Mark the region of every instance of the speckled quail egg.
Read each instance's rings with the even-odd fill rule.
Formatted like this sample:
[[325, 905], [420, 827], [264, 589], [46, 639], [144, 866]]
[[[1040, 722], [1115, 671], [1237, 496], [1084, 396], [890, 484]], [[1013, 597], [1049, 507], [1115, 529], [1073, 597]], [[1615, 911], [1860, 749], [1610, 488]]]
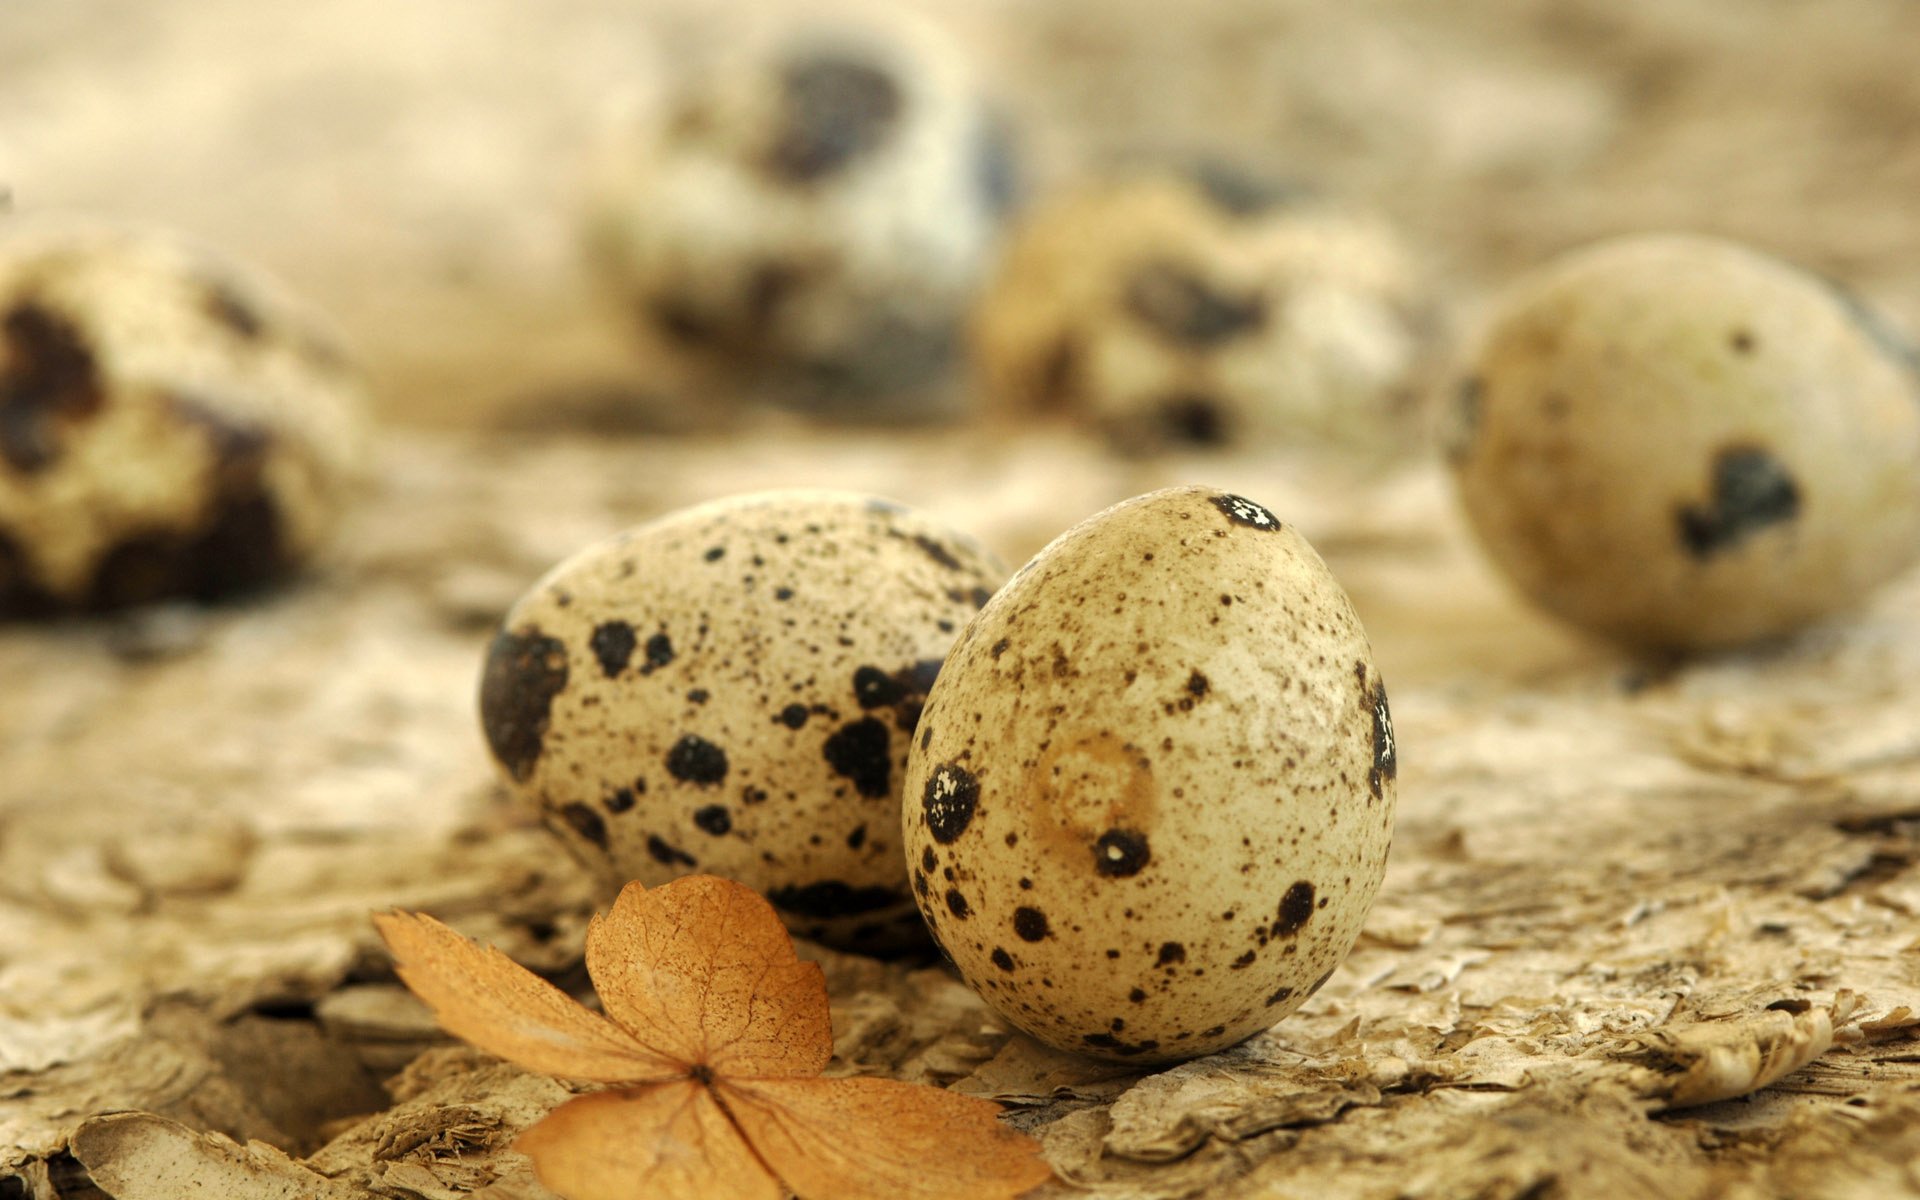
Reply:
[[828, 491], [774, 491], [726, 499], [679, 511], [590, 547], [555, 567], [509, 612], [487, 656], [479, 701], [485, 736], [510, 783], [612, 888], [634, 878], [653, 886], [694, 870], [736, 879], [763, 892], [796, 934], [877, 953], [924, 941], [897, 838], [900, 781], [921, 705], [957, 632], [1004, 578], [997, 564], [966, 537], [919, 513], [873, 497]]
[[1385, 689], [1354, 608], [1309, 543], [1256, 502], [1202, 487], [1179, 487], [1132, 499], [1083, 522], [1041, 551], [966, 628], [928, 698], [904, 781], [903, 834], [919, 906], [954, 965], [987, 1002], [1018, 1027], [1053, 1046], [1144, 1063], [1191, 1057], [1231, 1046], [1290, 1014], [1334, 972], [1358, 935], [1383, 877], [1395, 810], [1396, 751]]
[[364, 436], [361, 389], [322, 324], [255, 276], [169, 235], [22, 217], [0, 226], [0, 615], [112, 609], [176, 596], [209, 601], [262, 584], [307, 562], [332, 530], [355, 476]]
[[1291, 203], [1241, 173], [1212, 171], [1141, 173], [1090, 186], [1034, 210], [1013, 232], [998, 272], [976, 303], [972, 325], [974, 356], [984, 393], [1005, 412], [1069, 412], [1091, 422], [1130, 452], [1284, 439], [1376, 448], [1411, 441], [1433, 322], [1419, 272], [1394, 235], [1377, 223], [1309, 204]]
[[890, 22], [870, 26], [824, 25], [788, 31], [698, 76], [644, 116], [608, 148], [589, 214], [590, 251], [616, 296], [635, 313], [645, 341], [672, 361], [719, 369], [756, 383], [769, 398], [844, 415], [914, 416], [940, 394], [927, 386], [955, 357], [961, 316], [987, 262], [1013, 194], [1013, 157], [1006, 125], [988, 106], [954, 46], [913, 25]]
[[1784, 633], [1849, 605], [1912, 563], [1920, 543], [1920, 374], [1886, 326], [1829, 282], [1740, 245], [1702, 237], [1651, 234], [1609, 241], [1571, 254], [1518, 284], [1495, 308], [1459, 396], [1451, 454], [1466, 512], [1490, 558], [1528, 597], [1573, 624], [1630, 646], [1661, 650], [1719, 647]]

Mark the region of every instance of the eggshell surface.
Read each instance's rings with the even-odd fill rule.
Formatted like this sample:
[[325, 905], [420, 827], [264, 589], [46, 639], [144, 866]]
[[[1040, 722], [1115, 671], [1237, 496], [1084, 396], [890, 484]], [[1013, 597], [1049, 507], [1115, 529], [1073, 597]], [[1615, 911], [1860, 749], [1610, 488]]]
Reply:
[[1308, 543], [1257, 502], [1211, 489], [1185, 486], [1138, 497], [1087, 520], [1046, 547], [968, 625], [928, 699], [905, 780], [903, 831], [919, 907], [962, 976], [1013, 1024], [1056, 1047], [1147, 1063], [1191, 1057], [1228, 1047], [1280, 1021], [1327, 980], [1356, 939], [1383, 876], [1395, 809], [1396, 754], [1385, 688], [1350, 602]]
[[1618, 239], [1583, 249], [1517, 283], [1493, 312], [1460, 394], [1451, 456], [1465, 509], [1487, 554], [1523, 594], [1568, 622], [1628, 646], [1665, 651], [1723, 647], [1786, 633], [1855, 604], [1875, 586], [1911, 565], [1920, 549], [1920, 377], [1909, 349], [1857, 301], [1813, 274], [1731, 242], [1663, 234]]
[[1356, 216], [1222, 187], [1224, 179], [1158, 173], [1084, 186], [1036, 208], [1017, 223], [997, 271], [974, 305], [971, 346], [984, 390], [1006, 413], [1070, 412], [1101, 430], [1119, 448], [1132, 452], [1296, 440], [1363, 446], [1391, 444], [1417, 425], [1414, 404], [1431, 330], [1429, 290], [1412, 256], [1388, 227]]
[[366, 436], [362, 388], [323, 322], [262, 279], [170, 234], [36, 218], [8, 224], [0, 236], [0, 615], [107, 610], [172, 598], [214, 601], [280, 578], [308, 562], [329, 538], [361, 472]]
[[872, 22], [822, 21], [747, 38], [729, 58], [697, 69], [607, 145], [587, 221], [593, 261], [615, 296], [635, 314], [642, 337], [661, 359], [729, 381], [752, 380], [766, 397], [851, 416], [914, 416], [954, 354], [961, 314], [989, 260], [1014, 187], [1013, 151], [1006, 127], [984, 102], [969, 64], [951, 41], [900, 18]]
[[924, 940], [896, 834], [900, 779], [922, 702], [957, 631], [984, 603], [1004, 574], [987, 554], [941, 523], [885, 500], [833, 491], [784, 491], [744, 495], [675, 512], [582, 551], [552, 570], [510, 611], [489, 651], [479, 698], [484, 733], [509, 783], [613, 889], [633, 878], [653, 886], [695, 870], [735, 879], [764, 892], [795, 933], [857, 950], [885, 951]]

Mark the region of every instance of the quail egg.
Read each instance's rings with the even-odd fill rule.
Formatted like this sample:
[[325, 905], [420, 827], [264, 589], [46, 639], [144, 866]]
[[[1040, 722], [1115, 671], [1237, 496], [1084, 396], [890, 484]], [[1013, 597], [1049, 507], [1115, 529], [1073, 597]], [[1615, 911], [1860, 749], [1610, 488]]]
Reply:
[[1351, 949], [1382, 880], [1394, 818], [1397, 757], [1385, 688], [1351, 603], [1307, 541], [1257, 502], [1205, 487], [1177, 487], [1130, 500], [1087, 520], [1046, 547], [968, 624], [928, 698], [905, 776], [902, 829], [918, 904], [964, 980], [1014, 1025], [1056, 1047], [1145, 1063], [1191, 1057], [1228, 1047], [1278, 1022], [1321, 986]]
[[1287, 439], [1373, 448], [1409, 441], [1432, 321], [1417, 269], [1395, 236], [1376, 223], [1309, 204], [1291, 202], [1241, 173], [1213, 171], [1144, 173], [1096, 184], [1039, 207], [1016, 227], [997, 274], [978, 298], [972, 322], [974, 356], [984, 393], [1007, 414], [1067, 413], [1101, 428], [1122, 450], [1141, 452]]
[[871, 26], [821, 25], [790, 31], [699, 74], [623, 132], [605, 154], [589, 215], [589, 249], [612, 292], [635, 316], [644, 341], [667, 360], [752, 382], [768, 397], [841, 416], [938, 416], [945, 393], [931, 385], [955, 358], [961, 314], [987, 262], [1015, 187], [1008, 127], [984, 101], [965, 60], [951, 44], [914, 25], [890, 22]]
[[112, 609], [169, 598], [214, 600], [276, 579], [310, 560], [329, 534], [351, 489], [364, 442], [361, 388], [324, 327], [262, 280], [172, 236], [99, 226], [11, 218], [0, 232], [0, 615]]
[[897, 838], [900, 779], [922, 704], [958, 629], [987, 599], [1004, 574], [970, 539], [923, 515], [881, 499], [829, 490], [753, 493], [682, 510], [588, 548], [552, 569], [508, 614], [487, 655], [479, 699], [485, 736], [508, 781], [612, 888], [635, 878], [651, 886], [695, 870], [736, 879], [763, 892], [796, 934], [864, 952], [886, 951], [924, 941]]
[[1465, 509], [1488, 556], [1528, 597], [1568, 622], [1628, 646], [1667, 651], [1722, 647], [1784, 633], [1853, 604], [1912, 563], [1920, 544], [1920, 376], [1900, 341], [1864, 307], [1818, 276], [1731, 242], [1696, 236], [1646, 235], [1612, 240], [1575, 252], [1519, 283], [1495, 308], [1459, 396], [1450, 452]]

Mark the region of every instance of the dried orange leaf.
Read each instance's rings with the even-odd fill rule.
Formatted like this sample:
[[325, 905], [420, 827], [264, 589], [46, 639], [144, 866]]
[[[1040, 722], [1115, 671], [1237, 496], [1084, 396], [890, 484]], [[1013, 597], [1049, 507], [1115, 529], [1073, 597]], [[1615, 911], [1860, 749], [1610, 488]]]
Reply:
[[878, 1079], [819, 1079], [833, 1049], [827, 999], [821, 968], [798, 960], [789, 936], [766, 901], [739, 883], [692, 875], [651, 890], [632, 883], [587, 932], [587, 964], [608, 1016], [600, 1018], [496, 951], [479, 946], [428, 917], [398, 913], [375, 917], [407, 984], [433, 1007], [443, 1027], [483, 1048], [547, 1073], [644, 1087], [624, 1087], [570, 1101], [523, 1134], [515, 1146], [532, 1157], [543, 1185], [573, 1200], [624, 1200], [632, 1196], [780, 1200], [788, 1188], [814, 1200], [1008, 1200], [1052, 1178], [1034, 1140], [1000, 1125], [993, 1103], [931, 1088]]
[[786, 1190], [767, 1171], [705, 1086], [689, 1079], [644, 1088], [606, 1091], [571, 1100], [520, 1135], [514, 1147], [532, 1159], [541, 1184], [570, 1200], [774, 1200], [782, 1200]]
[[1038, 1142], [999, 1123], [996, 1104], [932, 1087], [874, 1078], [716, 1081], [715, 1088], [749, 1142], [786, 1185], [803, 1197], [838, 1200], [1009, 1200], [1052, 1178], [1051, 1169], [1040, 1159]]
[[832, 1034], [824, 978], [818, 965], [798, 960], [789, 935], [767, 901], [742, 884], [710, 876], [687, 876], [650, 890], [629, 883], [609, 913], [594, 918], [587, 935], [587, 967], [607, 1014], [647, 1045], [682, 1062], [705, 1064], [714, 1074], [735, 1077], [817, 1076], [832, 1056]]
[[613, 1083], [635, 1083], [684, 1075], [684, 1068], [646, 1046], [613, 1023], [589, 1011], [561, 991], [492, 948], [479, 945], [429, 916], [396, 912], [375, 915], [375, 924], [395, 959], [402, 981], [432, 1008], [441, 1027], [479, 1047], [532, 1070], [563, 1077]]

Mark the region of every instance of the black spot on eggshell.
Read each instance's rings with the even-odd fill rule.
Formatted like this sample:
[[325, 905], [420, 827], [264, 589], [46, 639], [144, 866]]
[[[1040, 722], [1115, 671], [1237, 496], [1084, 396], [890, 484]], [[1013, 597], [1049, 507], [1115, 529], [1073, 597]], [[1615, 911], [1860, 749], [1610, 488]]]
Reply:
[[924, 818], [930, 834], [936, 842], [946, 845], [955, 842], [965, 830], [973, 817], [979, 796], [979, 783], [972, 774], [957, 764], [947, 763], [936, 767], [925, 786], [922, 797]]
[[938, 866], [938, 859], [931, 847], [925, 847], [922, 852], [921, 861], [922, 869], [927, 872], [934, 872]]
[[937, 564], [950, 570], [963, 570], [963, 564], [948, 547], [936, 539], [924, 534], [917, 534], [912, 537], [913, 542]]
[[1272, 927], [1272, 936], [1277, 937], [1291, 936], [1299, 931], [1313, 915], [1315, 904], [1315, 888], [1309, 881], [1298, 881], [1289, 887], [1278, 905], [1278, 919]]
[[1013, 130], [1010, 122], [998, 112], [988, 111], [982, 113], [977, 130], [973, 160], [975, 183], [987, 214], [997, 217], [1005, 216], [1018, 204], [1020, 189], [1020, 171]]
[[566, 806], [559, 812], [567, 824], [583, 837], [604, 849], [608, 846], [606, 825], [602, 817], [584, 804], [574, 803]]
[[517, 632], [501, 631], [491, 644], [482, 679], [480, 702], [482, 725], [492, 753], [516, 782], [528, 780], [542, 752], [553, 700], [569, 683], [565, 644], [542, 633], [537, 627], [529, 626]]
[[1255, 216], [1296, 201], [1307, 190], [1297, 185], [1290, 186], [1259, 176], [1236, 165], [1211, 157], [1206, 157], [1191, 164], [1187, 173], [1209, 203], [1228, 215], [1235, 217]]
[[625, 669], [637, 644], [637, 638], [630, 624], [624, 621], [614, 620], [597, 625], [590, 637], [590, 647], [606, 678], [614, 678]]
[[880, 886], [855, 887], [840, 881], [822, 881], [804, 885], [790, 885], [769, 889], [765, 895], [776, 908], [799, 916], [822, 919], [861, 914], [891, 907], [904, 901], [904, 897], [893, 889]]
[[894, 679], [886, 672], [876, 667], [864, 665], [856, 669], [852, 681], [853, 690], [857, 701], [864, 710], [894, 704], [900, 699], [901, 689]]
[[265, 331], [265, 323], [249, 301], [234, 287], [222, 280], [205, 283], [202, 304], [203, 311], [213, 320], [235, 336], [246, 341], [257, 341]]
[[215, 496], [196, 531], [149, 531], [130, 534], [113, 545], [96, 565], [85, 605], [93, 610], [111, 610], [181, 595], [205, 603], [258, 588], [281, 573], [285, 564], [279, 508], [263, 489], [263, 454], [248, 465], [236, 465], [230, 472], [217, 462], [213, 484]]
[[1473, 443], [1478, 434], [1484, 400], [1485, 386], [1483, 380], [1477, 376], [1468, 376], [1460, 381], [1454, 393], [1451, 423], [1446, 432], [1446, 448], [1449, 458], [1456, 463], [1462, 462], [1470, 456]]
[[871, 716], [844, 725], [823, 742], [823, 756], [836, 773], [850, 780], [861, 795], [871, 798], [883, 798], [889, 795], [891, 766], [890, 739], [886, 726]]
[[1221, 292], [1187, 268], [1173, 262], [1157, 261], [1139, 268], [1128, 283], [1124, 302], [1129, 313], [1167, 339], [1187, 347], [1209, 348], [1253, 332], [1266, 322], [1267, 302], [1259, 295], [1234, 296]]
[[35, 474], [59, 459], [65, 427], [94, 415], [105, 402], [94, 357], [78, 327], [67, 318], [34, 301], [24, 301], [11, 308], [0, 321], [0, 342], [6, 347], [0, 355], [0, 460], [21, 474]]
[[168, 596], [184, 596], [204, 602], [254, 589], [281, 574], [287, 565], [280, 512], [265, 479], [273, 438], [264, 428], [231, 417], [216, 405], [176, 393], [161, 397], [168, 416], [202, 436], [212, 456], [205, 486], [211, 497], [195, 529], [134, 532], [112, 547], [97, 564], [87, 605], [102, 610], [149, 602]]
[[942, 667], [942, 659], [926, 659], [891, 673], [872, 666], [860, 666], [853, 675], [853, 689], [856, 700], [863, 710], [889, 706], [894, 709], [896, 726], [911, 733], [917, 725], [927, 697]]
[[[783, 306], [798, 294], [807, 281], [808, 272], [796, 265], [775, 261], [766, 261], [757, 265], [747, 276], [739, 302], [743, 327], [747, 332], [768, 330], [773, 326]], [[761, 560], [756, 556], [755, 565], [761, 565]]]
[[1100, 875], [1110, 877], [1130, 877], [1144, 869], [1152, 857], [1146, 835], [1137, 831], [1122, 829], [1109, 829], [1096, 840], [1093, 848], [1095, 867]]
[[859, 159], [876, 151], [890, 136], [904, 106], [904, 97], [896, 80], [872, 64], [843, 54], [821, 53], [788, 63], [782, 74], [783, 114], [766, 155], [766, 167], [774, 177], [793, 183], [811, 183], [846, 170]]
[[701, 786], [715, 785], [723, 781], [728, 773], [728, 759], [723, 749], [697, 735], [688, 734], [681, 737], [668, 751], [665, 762], [668, 771], [675, 779]]
[[1291, 997], [1294, 989], [1288, 986], [1282, 986], [1268, 996], [1265, 1002], [1265, 1007], [1271, 1007], [1285, 1001]]
[[674, 659], [675, 653], [670, 637], [663, 631], [650, 636], [645, 645], [645, 664], [641, 670], [644, 675], [670, 664]]
[[692, 867], [697, 865], [696, 858], [656, 835], [648, 837], [647, 846], [648, 853], [656, 861], [667, 866], [680, 865]]
[[945, 894], [945, 900], [948, 908], [956, 919], [965, 920], [971, 915], [970, 907], [963, 894], [956, 889], [949, 888]]
[[857, 850], [864, 846], [867, 836], [867, 827], [863, 824], [854, 828], [847, 836], [846, 843], [849, 849]]
[[1023, 940], [1029, 942], [1038, 942], [1046, 938], [1050, 931], [1049, 922], [1044, 912], [1036, 908], [1025, 906], [1021, 906], [1014, 911], [1013, 924], [1016, 933]]
[[1237, 495], [1223, 493], [1212, 498], [1213, 504], [1232, 521], [1238, 524], [1270, 532], [1277, 532], [1284, 526], [1273, 513], [1262, 505]]
[[722, 805], [709, 805], [696, 810], [693, 816], [694, 824], [703, 831], [713, 836], [724, 836], [732, 830], [730, 811]]
[[1384, 798], [1384, 783], [1397, 777], [1397, 750], [1385, 686], [1383, 682], [1378, 682], [1371, 693], [1370, 704], [1372, 712], [1373, 742], [1373, 766], [1369, 773], [1369, 787], [1375, 799]]
[[1221, 446], [1231, 440], [1231, 424], [1220, 402], [1211, 396], [1195, 392], [1182, 392], [1163, 399], [1158, 408], [1158, 421], [1161, 431], [1172, 441], [1198, 446]]
[[1154, 1039], [1146, 1039], [1136, 1043], [1125, 1042], [1106, 1032], [1083, 1035], [1083, 1043], [1122, 1056], [1134, 1056], [1150, 1052], [1158, 1048], [1159, 1042]]
[[0, 614], [31, 616], [46, 615], [57, 607], [57, 600], [37, 582], [29, 560], [17, 541], [0, 529]]
[[636, 794], [633, 789], [623, 787], [615, 789], [604, 798], [603, 807], [611, 814], [619, 814], [630, 810], [636, 806]]
[[108, 549], [95, 566], [87, 602], [90, 607], [101, 611], [150, 603], [176, 591], [179, 578], [179, 538], [169, 533], [138, 533], [123, 538]]
[[718, 561], [724, 556], [726, 551], [724, 546], [714, 546], [707, 549], [703, 554], [703, 560], [709, 563]]
[[1069, 336], [1064, 336], [1056, 342], [1040, 365], [1036, 382], [1037, 398], [1043, 410], [1065, 410], [1077, 389], [1083, 355], [1078, 342]]
[[806, 724], [809, 716], [809, 711], [805, 705], [796, 703], [787, 705], [780, 713], [777, 718], [780, 723], [791, 729], [798, 730]]
[[256, 588], [280, 575], [288, 564], [279, 509], [264, 478], [273, 438], [262, 428], [230, 418], [214, 405], [171, 393], [159, 399], [171, 420], [203, 437], [212, 458], [204, 484], [209, 498], [196, 526], [188, 529], [150, 529], [131, 532], [108, 549], [96, 564], [84, 605], [93, 610], [108, 610], [179, 595], [206, 603]]
[[1162, 944], [1159, 949], [1156, 960], [1156, 966], [1166, 966], [1184, 962], [1186, 958], [1186, 951], [1184, 945], [1178, 942], [1169, 941]]
[[1719, 451], [1712, 466], [1711, 499], [1705, 504], [1684, 504], [1676, 514], [1680, 538], [1689, 555], [1702, 561], [1734, 547], [1765, 528], [1795, 519], [1800, 511], [1801, 497], [1799, 487], [1782, 463], [1767, 450], [1756, 446], [1732, 446]]
[[1206, 695], [1210, 689], [1209, 681], [1205, 675], [1197, 671], [1193, 671], [1190, 675], [1187, 685], [1188, 692], [1196, 698]]
[[992, 952], [990, 957], [995, 966], [1004, 971], [1014, 971], [1014, 961], [1005, 949], [997, 947]]

